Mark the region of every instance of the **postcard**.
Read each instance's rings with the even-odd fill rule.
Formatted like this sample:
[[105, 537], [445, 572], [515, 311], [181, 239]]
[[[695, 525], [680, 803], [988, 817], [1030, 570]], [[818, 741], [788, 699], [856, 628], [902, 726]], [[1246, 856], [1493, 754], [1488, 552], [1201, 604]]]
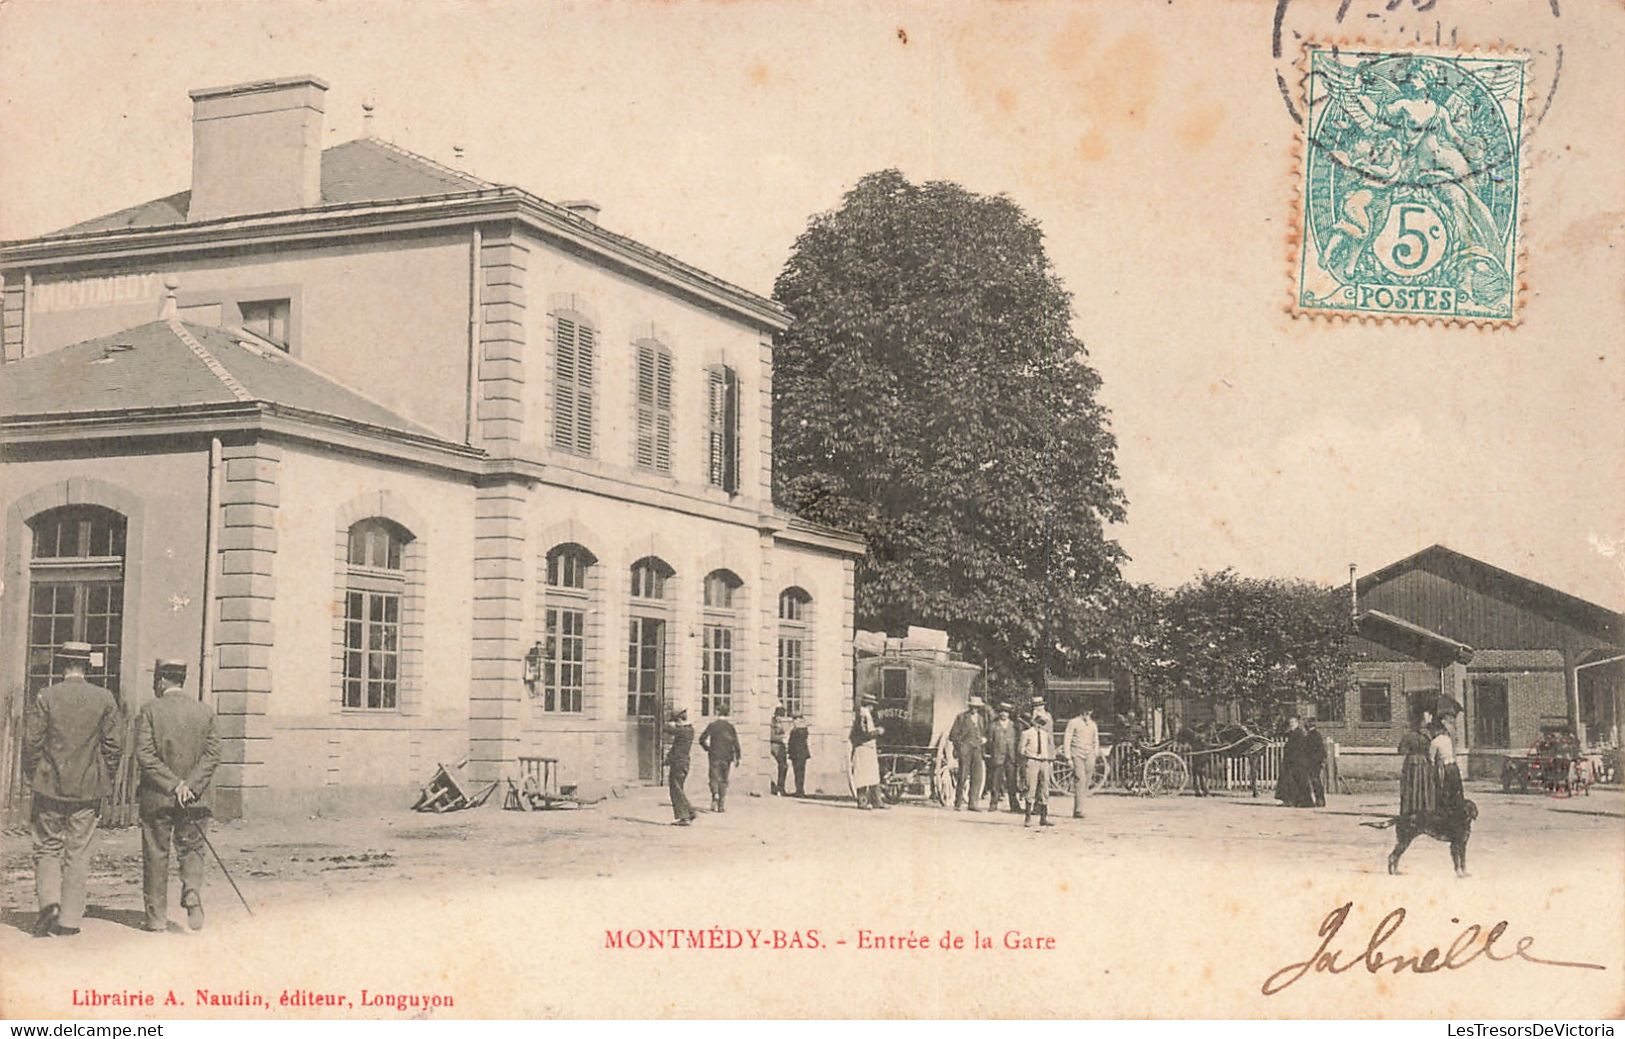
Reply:
[[10, 1019], [1014, 1018], [1596, 1020], [1625, 1012], [1625, 805], [1619, 757], [1625, 694], [1625, 139], [1625, 10], [1572, 0], [1338, 0], [698, 3], [16, 2], [0, 5], [0, 1010]]

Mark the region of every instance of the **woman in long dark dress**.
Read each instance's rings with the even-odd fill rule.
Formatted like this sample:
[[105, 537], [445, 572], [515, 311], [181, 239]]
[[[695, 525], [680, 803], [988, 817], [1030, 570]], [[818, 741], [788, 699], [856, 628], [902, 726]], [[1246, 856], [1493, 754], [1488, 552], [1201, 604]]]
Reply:
[[1401, 817], [1420, 815], [1433, 811], [1437, 806], [1437, 790], [1429, 760], [1429, 745], [1432, 737], [1426, 730], [1430, 728], [1432, 721], [1431, 713], [1423, 711], [1416, 726], [1402, 737], [1397, 750], [1402, 756], [1399, 813]]
[[1440, 721], [1435, 721], [1430, 728], [1432, 739], [1429, 746], [1428, 755], [1433, 777], [1437, 785], [1437, 797], [1438, 811], [1452, 814], [1460, 807], [1464, 797], [1462, 781], [1455, 755], [1453, 739], [1449, 729]]
[[1288, 718], [1288, 728], [1282, 752], [1280, 774], [1275, 793], [1276, 798], [1291, 807], [1313, 807], [1314, 799], [1310, 775], [1312, 760], [1311, 738], [1301, 726], [1300, 719], [1295, 715]]

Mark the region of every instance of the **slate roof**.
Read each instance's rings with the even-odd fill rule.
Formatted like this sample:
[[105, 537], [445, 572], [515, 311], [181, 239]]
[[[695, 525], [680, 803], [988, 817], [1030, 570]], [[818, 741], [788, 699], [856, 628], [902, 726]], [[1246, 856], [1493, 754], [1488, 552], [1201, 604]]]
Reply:
[[[362, 138], [324, 149], [321, 156], [321, 204], [343, 204], [467, 193], [493, 188], [492, 184], [375, 138]], [[191, 192], [183, 191], [59, 229], [45, 236], [88, 233], [129, 228], [144, 228], [186, 223]]]
[[442, 437], [243, 332], [175, 320], [160, 320], [0, 366], [0, 422], [27, 416], [68, 415], [86, 416], [240, 403], [257, 403], [295, 409], [397, 433], [444, 442]]

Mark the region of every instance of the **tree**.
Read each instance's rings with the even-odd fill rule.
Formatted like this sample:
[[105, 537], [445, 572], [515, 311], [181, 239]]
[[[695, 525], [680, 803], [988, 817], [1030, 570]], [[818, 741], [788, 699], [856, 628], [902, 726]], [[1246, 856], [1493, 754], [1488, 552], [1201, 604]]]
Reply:
[[971, 659], [986, 658], [1002, 675], [1031, 677], [1068, 644], [1056, 632], [1076, 633], [1100, 617], [1125, 555], [1105, 529], [1125, 515], [1106, 411], [1095, 398], [1100, 383], [1071, 327], [1071, 299], [1045, 256], [1040, 228], [1008, 198], [979, 196], [949, 182], [911, 183], [893, 169], [865, 176], [834, 211], [814, 216], [775, 285], [775, 297], [794, 317], [775, 350], [775, 486], [777, 499], [808, 519], [860, 532], [870, 547], [856, 578], [856, 612], [859, 625], [893, 631], [911, 623], [943, 627]]
[[1150, 634], [1143, 675], [1164, 693], [1236, 704], [1260, 719], [1295, 709], [1299, 702], [1325, 704], [1342, 697], [1352, 681], [1349, 618], [1342, 590], [1302, 581], [1245, 579], [1228, 570], [1204, 574], [1169, 595]]

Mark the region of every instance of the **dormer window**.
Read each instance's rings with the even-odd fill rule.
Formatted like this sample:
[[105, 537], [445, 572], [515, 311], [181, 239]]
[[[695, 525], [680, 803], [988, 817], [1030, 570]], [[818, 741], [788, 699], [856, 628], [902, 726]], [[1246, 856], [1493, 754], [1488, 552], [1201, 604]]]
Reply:
[[285, 351], [289, 348], [289, 320], [291, 307], [288, 299], [245, 301], [238, 304], [242, 320], [241, 327], [270, 342]]

